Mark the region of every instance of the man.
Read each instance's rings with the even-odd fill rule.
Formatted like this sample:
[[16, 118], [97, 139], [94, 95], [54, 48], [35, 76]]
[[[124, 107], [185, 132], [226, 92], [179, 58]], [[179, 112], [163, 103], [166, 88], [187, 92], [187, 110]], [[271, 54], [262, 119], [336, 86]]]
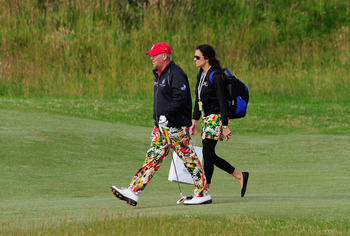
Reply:
[[154, 110], [153, 117], [156, 122], [151, 135], [152, 141], [150, 147], [146, 154], [146, 158], [143, 166], [137, 171], [132, 180], [129, 187], [120, 189], [114, 186], [110, 189], [116, 197], [127, 202], [130, 206], [136, 206], [140, 195], [161, 165], [164, 159], [168, 154], [171, 148], [176, 152], [191, 175], [195, 186], [194, 195], [192, 199], [185, 200], [183, 204], [190, 205], [204, 204], [212, 202], [211, 196], [208, 191], [206, 179], [200, 162], [190, 141], [189, 127], [191, 126], [192, 102], [188, 80], [187, 76], [182, 69], [171, 60], [171, 49], [168, 44], [161, 42], [153, 45], [151, 49], [146, 54], [150, 55], [154, 69], [153, 72], [155, 76], [154, 89]]

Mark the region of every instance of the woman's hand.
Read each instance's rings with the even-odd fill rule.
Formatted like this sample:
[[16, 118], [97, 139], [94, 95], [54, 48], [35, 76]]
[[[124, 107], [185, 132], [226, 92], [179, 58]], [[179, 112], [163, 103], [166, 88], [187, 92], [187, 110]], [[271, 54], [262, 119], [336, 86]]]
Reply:
[[197, 133], [197, 125], [198, 121], [193, 119], [192, 122], [192, 126], [190, 128], [190, 135], [195, 135], [193, 134]]
[[227, 142], [231, 137], [231, 132], [229, 128], [228, 127], [224, 127], [226, 128], [223, 128], [223, 133], [224, 137], [226, 140]]

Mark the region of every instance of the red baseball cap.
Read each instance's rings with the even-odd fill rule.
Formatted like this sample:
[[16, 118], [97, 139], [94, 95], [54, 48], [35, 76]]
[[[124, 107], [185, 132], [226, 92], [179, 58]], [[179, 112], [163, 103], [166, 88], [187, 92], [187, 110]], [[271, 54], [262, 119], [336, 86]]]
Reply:
[[169, 45], [163, 42], [159, 42], [161, 43], [157, 43], [153, 45], [151, 49], [147, 52], [145, 53], [152, 56], [162, 53], [171, 54], [171, 49]]

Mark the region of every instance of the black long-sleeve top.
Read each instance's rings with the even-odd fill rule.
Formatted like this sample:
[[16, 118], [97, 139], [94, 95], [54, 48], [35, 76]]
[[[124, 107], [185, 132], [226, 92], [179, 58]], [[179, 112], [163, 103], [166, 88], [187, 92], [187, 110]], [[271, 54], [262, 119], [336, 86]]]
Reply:
[[[212, 114], [221, 114], [222, 121], [222, 125], [227, 126], [228, 124], [228, 105], [226, 100], [225, 89], [225, 84], [223, 74], [214, 68], [210, 68], [206, 74], [201, 92], [200, 97], [205, 116]], [[198, 88], [203, 71], [201, 68], [197, 76], [197, 81], [195, 91], [196, 97], [193, 115], [193, 119], [198, 120], [201, 116], [201, 111], [199, 111], [198, 101]], [[212, 82], [209, 81], [209, 77], [212, 71], [216, 71], [214, 70], [218, 71], [213, 74], [212, 78]]]
[[181, 68], [172, 61], [166, 67], [159, 76], [156, 69], [153, 72], [155, 76], [154, 87], [154, 108], [153, 117], [155, 121], [155, 125], [158, 126], [159, 117], [164, 114], [168, 120], [168, 127], [174, 127], [191, 126], [192, 106], [192, 101], [191, 97], [190, 88], [187, 76]]

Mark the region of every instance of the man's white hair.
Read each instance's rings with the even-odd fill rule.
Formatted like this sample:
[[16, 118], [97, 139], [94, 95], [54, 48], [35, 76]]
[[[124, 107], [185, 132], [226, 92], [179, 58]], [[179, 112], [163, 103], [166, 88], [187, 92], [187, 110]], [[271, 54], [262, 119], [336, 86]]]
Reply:
[[172, 54], [166, 54], [168, 59], [171, 60], [172, 60]]

